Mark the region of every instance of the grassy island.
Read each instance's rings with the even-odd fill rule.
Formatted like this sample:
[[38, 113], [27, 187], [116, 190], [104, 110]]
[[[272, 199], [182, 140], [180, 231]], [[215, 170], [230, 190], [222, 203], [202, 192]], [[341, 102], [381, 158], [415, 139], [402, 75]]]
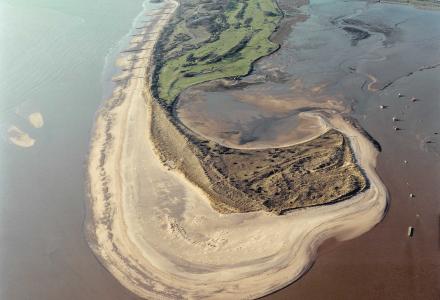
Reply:
[[157, 46], [155, 59], [156, 67], [153, 77], [153, 89], [157, 97], [169, 105], [174, 101], [181, 91], [192, 85], [211, 80], [228, 77], [243, 76], [249, 72], [254, 61], [276, 50], [279, 46], [268, 39], [277, 27], [282, 15], [274, 0], [231, 0], [227, 1], [191, 0], [182, 0], [177, 12], [163, 34]]

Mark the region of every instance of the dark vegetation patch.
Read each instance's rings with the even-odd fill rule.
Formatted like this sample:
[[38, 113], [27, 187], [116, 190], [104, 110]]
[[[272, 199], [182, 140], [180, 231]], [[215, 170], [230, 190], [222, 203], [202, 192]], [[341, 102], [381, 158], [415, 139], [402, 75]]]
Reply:
[[267, 210], [279, 214], [298, 208], [333, 203], [346, 199], [368, 188], [368, 182], [362, 171], [357, 165], [352, 150], [346, 137], [336, 130], [330, 131], [311, 141], [289, 147], [255, 150], [232, 149], [212, 142], [199, 140], [193, 137], [192, 142], [198, 149], [199, 158], [212, 184], [212, 189], [226, 199], [226, 205], [232, 207], [234, 211], [245, 212], [256, 210]]

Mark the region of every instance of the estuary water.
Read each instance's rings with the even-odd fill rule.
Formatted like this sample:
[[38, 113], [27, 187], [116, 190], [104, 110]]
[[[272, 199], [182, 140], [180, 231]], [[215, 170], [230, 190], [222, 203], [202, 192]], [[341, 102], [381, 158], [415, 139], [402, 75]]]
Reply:
[[[113, 85], [111, 78], [118, 70], [113, 66], [118, 53], [127, 46], [131, 34], [136, 31], [135, 27], [148, 18], [144, 13], [161, 6], [140, 0], [121, 1], [117, 0], [86, 1], [82, 0], [0, 0], [0, 224], [0, 299], [14, 300], [33, 299], [138, 299], [117, 282], [100, 264], [89, 249], [84, 237], [82, 227], [85, 213], [86, 185], [85, 171], [90, 135], [95, 113], [104, 99], [111, 93]], [[21, 147], [11, 142], [8, 130], [14, 125], [34, 141], [32, 146]], [[41, 120], [33, 125], [29, 122], [28, 115], [38, 112]]]
[[[322, 248], [314, 265], [308, 274], [287, 288], [267, 297], [271, 299], [440, 299], [440, 202], [439, 198], [440, 166], [440, 11], [420, 9], [406, 5], [344, 1], [312, 0], [310, 6], [304, 7], [304, 11], [310, 18], [295, 27], [286, 42], [285, 52], [280, 51], [271, 58], [268, 64], [287, 66], [287, 72], [297, 79], [301, 79], [305, 88], [321, 85], [320, 94], [340, 99], [359, 122], [382, 145], [382, 151], [378, 157], [377, 170], [389, 192], [389, 208], [384, 220], [374, 229], [357, 239], [340, 243], [330, 242]], [[411, 239], [407, 235], [409, 225], [414, 228], [414, 235]]]

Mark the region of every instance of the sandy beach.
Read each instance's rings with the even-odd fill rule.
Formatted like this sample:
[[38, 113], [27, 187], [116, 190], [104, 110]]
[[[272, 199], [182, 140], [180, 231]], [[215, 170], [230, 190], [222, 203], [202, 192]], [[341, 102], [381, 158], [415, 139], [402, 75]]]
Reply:
[[[149, 299], [204, 298], [228, 299], [261, 297], [277, 290], [296, 280], [310, 268], [316, 256], [318, 247], [327, 239], [347, 240], [358, 236], [372, 228], [382, 219], [387, 201], [387, 191], [375, 171], [377, 152], [369, 140], [348, 124], [338, 115], [314, 113], [327, 127], [336, 129], [348, 136], [358, 162], [370, 181], [370, 189], [348, 200], [331, 205], [298, 210], [283, 216], [277, 216], [262, 212], [256, 213], [221, 215], [211, 207], [205, 194], [180, 174], [167, 168], [160, 162], [150, 139], [152, 102], [146, 70], [151, 62], [152, 47], [171, 14], [165, 14], [154, 19], [154, 33], [148, 35], [148, 42], [143, 42], [143, 37], [135, 37], [136, 49], [143, 49], [122, 57], [118, 62], [125, 70], [117, 79], [123, 82], [114, 92], [113, 97], [107, 101], [97, 116], [90, 151], [88, 169], [90, 201], [86, 229], [89, 244], [104, 266], [126, 287], [138, 295]], [[176, 8], [176, 2], [167, 2], [164, 9], [170, 12]]]

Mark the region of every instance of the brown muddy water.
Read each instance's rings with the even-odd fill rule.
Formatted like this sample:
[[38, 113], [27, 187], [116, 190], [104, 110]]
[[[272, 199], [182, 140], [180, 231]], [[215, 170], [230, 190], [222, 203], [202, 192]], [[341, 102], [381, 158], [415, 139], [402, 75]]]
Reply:
[[[283, 42], [281, 50], [259, 62], [248, 82], [253, 80], [258, 83], [237, 88], [215, 89], [209, 84], [187, 90], [180, 98], [175, 110], [183, 123], [195, 131], [223, 142], [243, 146], [277, 144], [313, 133], [317, 126], [306, 124], [306, 131], [298, 133], [297, 127], [304, 124], [300, 117], [300, 112], [322, 107], [342, 112], [349, 112], [382, 146], [377, 169], [390, 193], [389, 208], [384, 220], [371, 231], [356, 239], [344, 242], [330, 241], [322, 246], [315, 264], [304, 277], [284, 289], [264, 299], [440, 299], [440, 55], [440, 11], [423, 10], [408, 6], [356, 1], [312, 0], [310, 5], [302, 7], [301, 13], [309, 17], [296, 25]], [[408, 226], [414, 227], [414, 237], [407, 238]], [[410, 199], [410, 192], [416, 196]]]

